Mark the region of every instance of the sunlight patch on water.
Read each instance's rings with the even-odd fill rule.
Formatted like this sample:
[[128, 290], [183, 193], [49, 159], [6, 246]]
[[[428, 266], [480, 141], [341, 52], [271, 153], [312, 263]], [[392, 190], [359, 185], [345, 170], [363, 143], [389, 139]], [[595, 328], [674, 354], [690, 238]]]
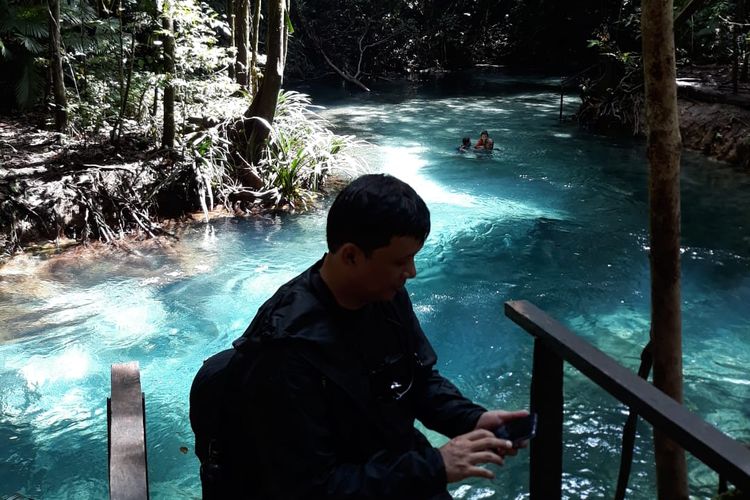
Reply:
[[155, 289], [145, 287], [135, 287], [124, 285], [113, 290], [99, 289], [95, 290], [98, 313], [96, 322], [92, 325], [92, 329], [98, 333], [98, 340], [119, 348], [139, 345], [147, 338], [160, 334], [166, 316], [166, 312], [161, 302], [154, 298]]
[[375, 158], [380, 164], [382, 171], [399, 178], [412, 186], [428, 204], [439, 203], [453, 205], [466, 208], [475, 206], [475, 197], [467, 193], [450, 191], [437, 183], [428, 179], [422, 172], [426, 164], [424, 157], [425, 148], [421, 146], [398, 147], [394, 146], [385, 146], [377, 149], [379, 158]]
[[91, 362], [90, 355], [78, 346], [67, 349], [58, 355], [43, 356], [35, 355], [25, 362], [19, 370], [30, 389], [41, 386], [46, 383], [61, 380], [74, 380], [81, 379], [88, 373]]
[[719, 380], [721, 382], [725, 382], [731, 384], [741, 385], [745, 385], [750, 386], [750, 380], [744, 379], [740, 379], [724, 377]]
[[[92, 423], [92, 412], [90, 408], [90, 400], [84, 388], [75, 386], [68, 386], [61, 392], [50, 392], [45, 396], [48, 401], [44, 410], [35, 415], [34, 424], [41, 428], [49, 428], [64, 422], [68, 423], [58, 431], [58, 435], [75, 430], [87, 429]], [[103, 407], [100, 413], [104, 411]]]
[[[612, 336], [624, 341], [633, 342], [637, 345], [645, 345], [649, 338], [650, 320], [650, 308], [636, 309], [625, 306], [610, 313], [601, 312], [595, 315], [580, 315], [572, 318], [567, 321], [570, 328], [575, 331], [597, 332], [592, 339], [595, 343], [604, 342], [606, 337]], [[647, 307], [646, 302], [641, 298], [640, 303]]]
[[450, 492], [451, 496], [456, 499], [477, 500], [493, 497], [496, 491], [494, 489], [485, 487], [473, 487], [470, 485], [462, 485]]
[[432, 217], [436, 230], [443, 222], [452, 225], [464, 226], [468, 222], [475, 220], [477, 215], [503, 220], [512, 219], [531, 219], [546, 217], [563, 219], [565, 215], [555, 210], [530, 204], [527, 200], [521, 201], [493, 196], [477, 196], [463, 190], [447, 188], [430, 178], [430, 173], [424, 171], [428, 165], [425, 155], [427, 148], [421, 145], [399, 146], [387, 146], [374, 148], [370, 153], [371, 157], [368, 163], [374, 166], [374, 171], [381, 171], [395, 176], [411, 185], [420, 195], [430, 207], [432, 212], [439, 213], [442, 209], [437, 205], [443, 205], [460, 209], [450, 213], [459, 217]]

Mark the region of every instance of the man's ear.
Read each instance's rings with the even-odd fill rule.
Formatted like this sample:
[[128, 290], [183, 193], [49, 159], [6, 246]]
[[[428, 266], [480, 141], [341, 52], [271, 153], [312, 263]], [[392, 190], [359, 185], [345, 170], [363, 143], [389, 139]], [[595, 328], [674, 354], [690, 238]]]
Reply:
[[347, 266], [351, 265], [353, 266], [359, 263], [363, 256], [362, 252], [356, 244], [350, 243], [346, 243], [341, 246], [339, 250], [341, 257], [342, 262]]

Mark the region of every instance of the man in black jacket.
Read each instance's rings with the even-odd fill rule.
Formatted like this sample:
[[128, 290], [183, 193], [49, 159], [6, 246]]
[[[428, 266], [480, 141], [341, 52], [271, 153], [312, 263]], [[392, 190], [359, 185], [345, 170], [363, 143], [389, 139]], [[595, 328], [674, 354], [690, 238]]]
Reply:
[[[411, 186], [387, 175], [365, 175], [352, 182], [338, 195], [327, 216], [328, 253], [309, 269], [280, 288], [262, 307], [234, 347], [207, 360], [191, 388], [191, 421], [196, 437], [196, 451], [202, 463], [201, 474], [205, 498], [309, 499], [448, 499], [447, 484], [470, 476], [492, 478], [493, 473], [479, 465], [487, 463], [502, 464], [505, 456], [516, 453], [510, 442], [496, 438], [491, 431], [509, 420], [525, 416], [527, 412], [488, 411], [468, 400], [434, 368], [436, 356], [415, 315], [404, 283], [416, 275], [414, 260], [430, 230], [429, 210]], [[452, 439], [436, 450], [414, 426], [415, 419]]]

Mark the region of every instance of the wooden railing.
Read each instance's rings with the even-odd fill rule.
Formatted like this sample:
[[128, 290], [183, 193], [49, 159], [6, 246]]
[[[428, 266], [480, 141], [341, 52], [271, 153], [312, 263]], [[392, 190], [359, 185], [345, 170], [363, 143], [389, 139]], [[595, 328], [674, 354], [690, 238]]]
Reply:
[[149, 498], [145, 428], [145, 405], [144, 396], [141, 389], [139, 369], [137, 362], [113, 364], [111, 368], [111, 398], [107, 399], [108, 413], [109, 488], [111, 500], [145, 500]]
[[690, 453], [744, 492], [750, 492], [750, 450], [695, 415], [649, 383], [570, 331], [528, 301], [510, 301], [505, 303], [505, 314], [534, 337], [534, 353], [531, 389], [531, 409], [538, 414], [537, 436], [530, 444], [530, 500], [548, 500], [561, 498], [562, 488], [563, 425], [563, 362], [567, 362], [681, 446]]

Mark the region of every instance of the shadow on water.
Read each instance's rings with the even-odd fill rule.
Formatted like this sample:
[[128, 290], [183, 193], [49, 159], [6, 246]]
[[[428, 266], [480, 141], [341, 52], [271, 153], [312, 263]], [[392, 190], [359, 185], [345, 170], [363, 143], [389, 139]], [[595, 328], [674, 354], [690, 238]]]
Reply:
[[[291, 82], [286, 85], [289, 89], [315, 96], [315, 104], [327, 106], [348, 102], [373, 102], [381, 104], [399, 104], [415, 98], [438, 99], [448, 97], [468, 97], [472, 98], [491, 97], [524, 93], [557, 93], [559, 100], [560, 84], [560, 77], [541, 74], [533, 75], [526, 73], [521, 74], [506, 70], [468, 70], [461, 72], [416, 76], [412, 79], [390, 81], [382, 80], [373, 83], [370, 87], [371, 92], [364, 92], [357, 88], [344, 84], [340, 78], [334, 76], [319, 80], [303, 82]], [[566, 89], [566, 95], [576, 93]]]

